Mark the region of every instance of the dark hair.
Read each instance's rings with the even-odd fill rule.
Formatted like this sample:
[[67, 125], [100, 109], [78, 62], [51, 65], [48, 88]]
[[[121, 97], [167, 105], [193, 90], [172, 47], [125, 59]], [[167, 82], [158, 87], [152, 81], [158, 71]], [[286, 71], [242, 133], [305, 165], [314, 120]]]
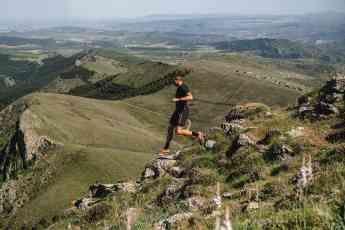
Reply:
[[183, 77], [179, 75], [175, 77], [175, 80], [183, 80]]

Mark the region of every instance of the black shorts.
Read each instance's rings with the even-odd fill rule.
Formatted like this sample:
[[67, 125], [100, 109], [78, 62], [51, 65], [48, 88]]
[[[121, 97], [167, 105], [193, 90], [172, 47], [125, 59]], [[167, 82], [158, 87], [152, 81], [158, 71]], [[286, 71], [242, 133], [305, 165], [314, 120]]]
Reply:
[[180, 111], [175, 111], [172, 115], [170, 121], [170, 125], [175, 126], [173, 127], [181, 126], [179, 127], [183, 127], [185, 126], [187, 121], [189, 117], [189, 109], [187, 106], [186, 108]]

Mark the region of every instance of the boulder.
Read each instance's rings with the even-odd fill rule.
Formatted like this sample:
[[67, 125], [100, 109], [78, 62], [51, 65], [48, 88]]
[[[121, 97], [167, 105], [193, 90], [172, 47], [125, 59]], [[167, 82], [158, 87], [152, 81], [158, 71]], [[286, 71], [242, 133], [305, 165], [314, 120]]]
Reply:
[[241, 191], [239, 192], [227, 192], [222, 194], [222, 198], [227, 199], [238, 199], [242, 197], [242, 196], [246, 194], [246, 193]]
[[300, 105], [298, 109], [298, 115], [302, 117], [303, 118], [313, 113], [314, 109], [314, 107], [308, 104], [302, 104], [304, 105]]
[[156, 176], [156, 174], [154, 170], [148, 167], [146, 168], [145, 169], [143, 173], [143, 177], [144, 179], [155, 178]]
[[162, 202], [171, 200], [179, 196], [183, 191], [187, 184], [186, 185], [186, 180], [182, 179], [175, 179], [174, 181], [167, 186], [162, 194], [160, 194], [157, 200], [160, 205]]
[[246, 210], [249, 211], [259, 209], [259, 203], [257, 202], [249, 202], [247, 206], [246, 205]]
[[240, 146], [246, 146], [255, 145], [256, 143], [255, 141], [251, 139], [248, 135], [244, 134], [240, 134], [237, 140], [237, 144]]
[[318, 105], [317, 107], [317, 111], [319, 114], [328, 115], [334, 114], [336, 115], [340, 114], [340, 112], [338, 108], [334, 105], [333, 104], [321, 101]]
[[137, 183], [133, 182], [119, 182], [121, 183], [111, 184], [99, 184], [99, 183], [91, 185], [89, 188], [89, 196], [87, 197], [94, 198], [103, 198], [115, 192], [119, 192], [134, 193], [137, 191]]
[[93, 198], [81, 198], [83, 199], [79, 199], [73, 202], [73, 204], [76, 208], [84, 210], [86, 210], [98, 202], [98, 200]]
[[221, 202], [218, 197], [210, 200], [207, 200], [206, 198], [196, 195], [198, 196], [195, 196], [188, 198], [185, 202], [188, 207], [190, 211], [194, 211], [198, 212], [199, 211], [203, 213], [203, 215], [209, 215], [211, 214], [220, 207], [221, 203]]
[[293, 138], [297, 138], [303, 136], [304, 136], [304, 129], [306, 128], [302, 127], [299, 127], [292, 129], [286, 133], [288, 134], [288, 135]]
[[117, 183], [116, 186], [116, 191], [128, 193], [136, 193], [137, 191], [138, 184], [134, 182], [123, 182], [121, 183]]
[[174, 166], [176, 167], [172, 167], [169, 172], [169, 174], [173, 176], [173, 177], [180, 178], [184, 175], [185, 171], [185, 169], [179, 166]]
[[181, 223], [190, 220], [193, 216], [194, 215], [190, 212], [187, 212], [183, 213], [179, 213], [169, 217], [169, 218], [163, 220], [158, 223], [154, 226], [154, 230], [167, 230], [174, 229], [174, 227], [178, 226], [180, 222]]
[[195, 196], [188, 198], [186, 201], [187, 206], [188, 206], [191, 211], [196, 211], [204, 209], [207, 203], [207, 200], [204, 198], [200, 196]]
[[207, 140], [205, 144], [205, 148], [210, 150], [214, 149], [215, 145], [216, 147], [217, 142], [213, 140]]
[[238, 134], [243, 132], [245, 129], [242, 125], [237, 122], [226, 122], [222, 123], [221, 127], [224, 132], [226, 135], [230, 135], [230, 136]]
[[272, 144], [269, 148], [264, 154], [264, 157], [265, 161], [271, 161], [284, 160], [288, 159], [293, 152], [293, 150], [288, 146], [284, 144]]
[[94, 184], [89, 187], [89, 197], [92, 198], [103, 198], [116, 191], [117, 191], [117, 186], [114, 184]]
[[112, 208], [110, 205], [103, 203], [97, 203], [86, 210], [85, 215], [84, 213], [83, 218], [89, 223], [95, 223], [105, 218], [106, 215], [110, 212]]
[[152, 163], [147, 164], [144, 171], [142, 175], [142, 180], [149, 179], [154, 179], [163, 175], [170, 172], [172, 168], [176, 166], [177, 164], [177, 159], [180, 155], [180, 151], [175, 154], [166, 156], [159, 157], [151, 162]]
[[265, 137], [257, 143], [261, 145], [266, 145], [270, 143], [273, 139], [278, 137], [282, 135], [283, 134], [279, 131], [281, 130], [275, 129], [271, 129], [270, 127], [266, 133]]

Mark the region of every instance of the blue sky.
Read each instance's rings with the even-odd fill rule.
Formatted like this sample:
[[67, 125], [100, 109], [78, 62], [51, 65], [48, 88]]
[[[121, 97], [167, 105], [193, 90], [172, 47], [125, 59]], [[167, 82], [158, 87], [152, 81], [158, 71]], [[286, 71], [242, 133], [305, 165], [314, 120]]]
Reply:
[[295, 14], [334, 10], [341, 11], [345, 11], [345, 0], [169, 0], [74, 0], [1, 0], [0, 7], [0, 18], [33, 19], [73, 18], [90, 18], [88, 19], [103, 18], [134, 17], [155, 14], [204, 14], [225, 13], [248, 14]]

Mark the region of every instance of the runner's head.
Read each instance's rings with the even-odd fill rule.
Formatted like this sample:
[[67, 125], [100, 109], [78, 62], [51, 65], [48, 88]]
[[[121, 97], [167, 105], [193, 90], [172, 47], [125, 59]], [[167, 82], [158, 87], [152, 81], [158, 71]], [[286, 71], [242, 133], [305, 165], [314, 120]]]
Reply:
[[179, 86], [182, 85], [183, 81], [183, 77], [178, 75], [178, 76], [175, 77], [174, 82], [175, 86]]

